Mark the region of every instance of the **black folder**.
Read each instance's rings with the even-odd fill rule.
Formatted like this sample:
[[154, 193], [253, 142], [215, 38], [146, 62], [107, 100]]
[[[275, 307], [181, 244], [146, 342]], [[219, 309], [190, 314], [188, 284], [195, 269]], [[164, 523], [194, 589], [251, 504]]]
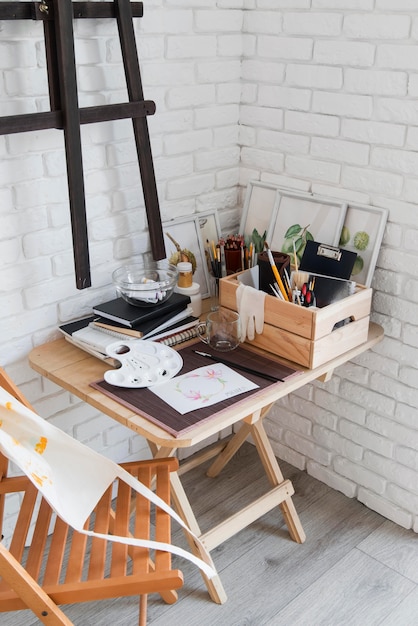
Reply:
[[357, 255], [356, 253], [314, 241], [308, 239], [300, 264], [299, 270], [342, 279], [349, 279], [351, 275]]

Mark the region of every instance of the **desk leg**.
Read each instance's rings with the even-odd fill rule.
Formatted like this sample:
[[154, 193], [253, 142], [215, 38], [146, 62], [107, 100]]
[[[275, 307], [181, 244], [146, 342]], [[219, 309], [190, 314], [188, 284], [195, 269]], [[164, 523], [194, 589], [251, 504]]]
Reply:
[[154, 459], [160, 459], [170, 457], [174, 457], [176, 453], [177, 449], [176, 448], [160, 447], [148, 440], [149, 447]]
[[[177, 472], [170, 472], [171, 494], [174, 507], [181, 518], [199, 539], [202, 535], [200, 528]], [[226, 602], [227, 596], [220, 579], [218, 575], [210, 579], [201, 571], [202, 577], [212, 600], [218, 604], [222, 604]], [[154, 458], [162, 458], [175, 455], [176, 449], [160, 448], [151, 442], [148, 442]], [[193, 553], [200, 558], [207, 561], [205, 557], [208, 553], [204, 554], [201, 546], [193, 540], [192, 536], [185, 532], [186, 538]]]
[[241, 426], [239, 430], [232, 438], [225, 447], [219, 454], [206, 472], [207, 476], [213, 478], [219, 475], [219, 474], [239, 449], [245, 442], [251, 431], [251, 426], [244, 422]]
[[[171, 481], [172, 495], [173, 502], [178, 513], [195, 535], [199, 538], [202, 536], [198, 523], [192, 509], [177, 472], [172, 472], [170, 476]], [[218, 604], [222, 604], [226, 602], [227, 596], [219, 576], [217, 575], [210, 579], [201, 571], [202, 577], [208, 590], [211, 599]], [[185, 536], [193, 553], [204, 560], [204, 556], [200, 545], [194, 542], [192, 537], [186, 533]]]
[[[206, 474], [210, 477], [216, 477], [247, 439], [250, 434], [252, 436], [262, 463], [270, 483], [275, 487], [280, 485], [284, 482], [284, 478], [266, 433], [263, 426], [262, 419], [270, 407], [266, 407], [266, 410], [257, 413], [245, 419], [240, 429], [229, 442], [225, 448], [218, 456], [209, 468]], [[306, 537], [291, 497], [290, 496], [278, 505], [281, 510], [291, 537], [296, 543], [303, 543]]]
[[218, 455], [207, 471], [207, 477], [216, 477], [227, 464], [243, 444], [251, 433], [251, 424], [262, 420], [271, 408], [272, 404], [271, 404], [255, 412], [246, 418], [244, 419], [238, 432], [234, 434], [232, 438], [224, 448]]
[[[272, 485], [276, 486], [282, 483], [284, 479], [278, 463], [268, 438], [261, 420], [249, 425], [248, 426], [258, 451], [261, 460], [267, 475]], [[291, 497], [289, 497], [279, 505], [283, 515], [290, 534], [291, 538], [298, 543], [303, 543], [306, 537]]]

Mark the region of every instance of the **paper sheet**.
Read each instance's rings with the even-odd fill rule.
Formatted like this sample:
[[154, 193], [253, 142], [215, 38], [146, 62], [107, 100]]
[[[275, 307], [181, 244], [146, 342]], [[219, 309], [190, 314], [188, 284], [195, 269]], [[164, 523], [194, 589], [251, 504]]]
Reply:
[[159, 397], [182, 415], [201, 408], [205, 406], [209, 406], [243, 393], [258, 388], [258, 386], [226, 365], [218, 363], [213, 364], [196, 369], [190, 372], [149, 388], [150, 391]]

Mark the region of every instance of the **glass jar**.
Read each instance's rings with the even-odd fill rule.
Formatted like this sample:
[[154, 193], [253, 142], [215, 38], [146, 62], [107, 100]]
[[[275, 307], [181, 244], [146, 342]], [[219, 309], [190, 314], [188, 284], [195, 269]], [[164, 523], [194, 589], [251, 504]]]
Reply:
[[193, 279], [192, 268], [192, 264], [189, 262], [179, 262], [177, 265], [178, 275], [178, 279], [177, 283], [179, 288], [188, 288], [192, 286]]

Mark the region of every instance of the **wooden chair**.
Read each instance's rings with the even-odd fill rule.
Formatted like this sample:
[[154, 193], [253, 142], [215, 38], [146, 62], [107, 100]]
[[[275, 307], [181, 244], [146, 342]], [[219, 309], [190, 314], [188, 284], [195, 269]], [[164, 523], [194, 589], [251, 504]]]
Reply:
[[[171, 553], [157, 550], [152, 561], [149, 549], [87, 536], [72, 529], [57, 516], [43, 496], [39, 504], [39, 491], [26, 476], [7, 476], [8, 459], [0, 453], [0, 533], [3, 529], [4, 504], [8, 494], [21, 494], [21, 504], [9, 549], [0, 543], [0, 612], [30, 608], [44, 624], [69, 626], [71, 622], [57, 605], [136, 595], [140, 596], [139, 625], [146, 625], [147, 594], [157, 591], [168, 604], [177, 600], [176, 589], [182, 586], [183, 579], [181, 571], [171, 569]], [[153, 540], [170, 543], [171, 519], [169, 514], [157, 507], [151, 526], [151, 504], [147, 498], [138, 494], [125, 482], [118, 478], [115, 484], [106, 491], [85, 526], [99, 533], [151, 538], [151, 528], [155, 525]], [[177, 468], [177, 459], [165, 459], [158, 461], [143, 461], [126, 464], [123, 467], [145, 485], [152, 488], [168, 504], [170, 497], [170, 472]], [[0, 367], [0, 386], [29, 408], [29, 403]]]

